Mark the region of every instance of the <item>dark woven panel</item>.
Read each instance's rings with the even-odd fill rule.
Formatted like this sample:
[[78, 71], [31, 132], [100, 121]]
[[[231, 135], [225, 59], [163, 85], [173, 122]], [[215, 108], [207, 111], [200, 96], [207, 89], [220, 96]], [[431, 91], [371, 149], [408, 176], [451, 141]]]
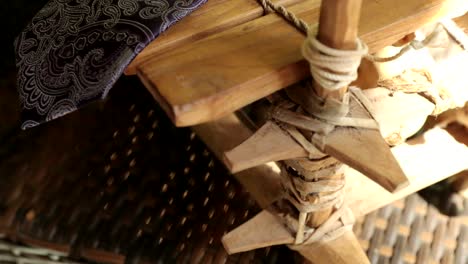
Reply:
[[[0, 169], [13, 174], [2, 194], [5, 198], [7, 211], [3, 216], [4, 227], [8, 227], [13, 237], [29, 244], [53, 248], [70, 254], [76, 257], [100, 262], [119, 263], [155, 263], [155, 261], [184, 263], [195, 260], [201, 263], [255, 263], [259, 262], [276, 263], [283, 259], [291, 261], [294, 254], [285, 248], [264, 249], [228, 257], [219, 241], [223, 234], [253, 216], [259, 209], [241, 187], [189, 129], [176, 129], [158, 108], [149, 94], [140, 86], [138, 81], [121, 81], [107, 103], [93, 106], [49, 125], [40, 127], [18, 144], [15, 154], [0, 164]], [[5, 165], [16, 160], [13, 164]]]

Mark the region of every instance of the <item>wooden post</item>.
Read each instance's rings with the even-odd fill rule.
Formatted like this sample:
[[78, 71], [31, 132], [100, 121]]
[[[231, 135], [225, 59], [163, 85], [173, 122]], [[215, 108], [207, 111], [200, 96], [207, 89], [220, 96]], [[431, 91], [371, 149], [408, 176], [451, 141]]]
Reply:
[[[324, 44], [330, 47], [337, 49], [352, 50], [356, 48], [356, 41], [362, 0], [323, 0], [320, 12], [319, 26], [317, 39]], [[356, 237], [352, 232], [348, 232], [336, 240], [326, 243], [317, 243], [303, 246], [299, 251], [303, 256], [314, 263], [369, 263], [368, 259], [360, 246]], [[331, 91], [325, 89], [316, 83], [314, 83], [314, 87], [315, 93], [321, 97], [326, 98], [330, 97], [341, 100], [344, 95], [347, 91], [348, 87], [343, 87], [339, 90]], [[312, 227], [317, 227], [323, 224], [330, 216], [334, 208], [329, 208], [322, 211], [312, 213], [308, 221], [308, 225]], [[342, 175], [330, 175], [330, 179], [338, 178]], [[333, 71], [333, 69], [328, 70]]]
[[[358, 35], [358, 31], [362, 0], [327, 0], [322, 2], [320, 10], [319, 27], [317, 37], [319, 41], [328, 46], [335, 49], [352, 50], [356, 48], [356, 39]], [[348, 87], [344, 87], [336, 91], [329, 91], [315, 83], [314, 88], [315, 92], [320, 96], [325, 98], [329, 96], [336, 98], [341, 98], [346, 92]]]

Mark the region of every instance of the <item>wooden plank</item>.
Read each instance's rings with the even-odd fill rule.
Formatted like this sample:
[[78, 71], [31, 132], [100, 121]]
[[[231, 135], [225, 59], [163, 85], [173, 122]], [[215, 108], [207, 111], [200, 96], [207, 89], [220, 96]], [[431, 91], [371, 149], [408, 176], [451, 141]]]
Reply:
[[[162, 106], [177, 126], [188, 126], [219, 118], [235, 110], [284, 87], [303, 79], [309, 75], [306, 63], [302, 60], [300, 49], [304, 36], [281, 18], [272, 14], [241, 25], [190, 45], [185, 45], [163, 55], [151, 59], [140, 66], [138, 74], [145, 85]], [[359, 32], [361, 37], [368, 45], [371, 53], [395, 42], [423, 25], [453, 14], [465, 0], [386, 0], [380, 1], [364, 0]], [[320, 0], [307, 0], [288, 8], [309, 24], [317, 23]]]
[[[468, 169], [468, 146], [455, 139], [448, 131], [438, 128], [434, 128], [404, 144], [392, 148], [393, 153], [409, 180], [410, 185], [403, 189], [394, 193], [389, 193], [385, 189], [362, 174], [350, 168], [346, 170], [347, 182], [346, 190], [347, 194], [346, 200], [357, 218], [379, 208], [460, 172]], [[204, 140], [207, 145], [218, 157], [222, 157], [222, 152], [228, 150], [245, 140], [251, 132], [232, 114], [217, 121], [197, 126], [196, 133]], [[260, 205], [264, 208], [281, 197], [282, 193], [279, 182], [280, 177], [277, 169], [263, 171], [259, 170], [250, 174], [238, 173], [234, 175], [252, 195], [256, 199], [261, 199]], [[218, 133], [218, 131], [225, 131], [230, 133]], [[228, 125], [223, 129], [219, 128], [224, 126], [223, 123]], [[264, 168], [267, 166], [260, 166], [255, 168]], [[464, 135], [467, 142], [468, 135]]]
[[[157, 56], [182, 45], [189, 44], [216, 33], [220, 32], [262, 16], [265, 12], [257, 0], [209, 0], [207, 3], [171, 27], [159, 36], [144, 49], [136, 57], [125, 70], [125, 75], [135, 75], [137, 66], [151, 58]], [[273, 0], [273, 2], [286, 6], [302, 1], [303, 0]]]

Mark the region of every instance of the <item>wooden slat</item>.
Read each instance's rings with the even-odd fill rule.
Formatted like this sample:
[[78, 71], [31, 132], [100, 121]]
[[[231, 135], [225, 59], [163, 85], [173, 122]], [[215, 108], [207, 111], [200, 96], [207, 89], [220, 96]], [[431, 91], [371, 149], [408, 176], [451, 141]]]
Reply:
[[[177, 47], [194, 42], [216, 33], [220, 32], [262, 16], [264, 13], [263, 9], [257, 0], [209, 0], [209, 1], [179, 22], [172, 26], [153, 41], [132, 61], [125, 71], [126, 75], [135, 75], [137, 66], [149, 59], [159, 55]], [[273, 2], [287, 6], [304, 0], [273, 0]]]
[[[300, 48], [305, 36], [277, 15], [272, 14], [241, 25], [190, 45], [185, 45], [175, 50], [147, 61], [139, 67], [138, 74], [146, 86], [166, 111], [177, 126], [188, 126], [216, 119], [269, 94], [309, 76], [308, 67], [301, 57]], [[360, 36], [368, 45], [371, 51], [376, 51], [395, 42], [407, 34], [414, 31], [424, 24], [436, 21], [443, 17], [451, 16], [465, 0], [364, 0], [360, 25]], [[319, 0], [307, 0], [288, 8], [311, 25], [318, 21]]]

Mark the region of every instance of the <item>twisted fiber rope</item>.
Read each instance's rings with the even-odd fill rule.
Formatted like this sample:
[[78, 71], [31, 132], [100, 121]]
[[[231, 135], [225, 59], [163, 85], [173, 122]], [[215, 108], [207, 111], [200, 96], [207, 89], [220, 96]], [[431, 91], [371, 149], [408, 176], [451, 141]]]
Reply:
[[291, 23], [298, 29], [304, 33], [308, 34], [307, 33], [309, 29], [309, 25], [304, 21], [300, 19], [294, 14], [288, 10], [284, 7], [280, 5], [272, 3], [271, 0], [259, 0], [259, 2], [262, 6], [266, 13], [268, 13], [272, 11], [274, 11], [279, 14], [287, 21]]

